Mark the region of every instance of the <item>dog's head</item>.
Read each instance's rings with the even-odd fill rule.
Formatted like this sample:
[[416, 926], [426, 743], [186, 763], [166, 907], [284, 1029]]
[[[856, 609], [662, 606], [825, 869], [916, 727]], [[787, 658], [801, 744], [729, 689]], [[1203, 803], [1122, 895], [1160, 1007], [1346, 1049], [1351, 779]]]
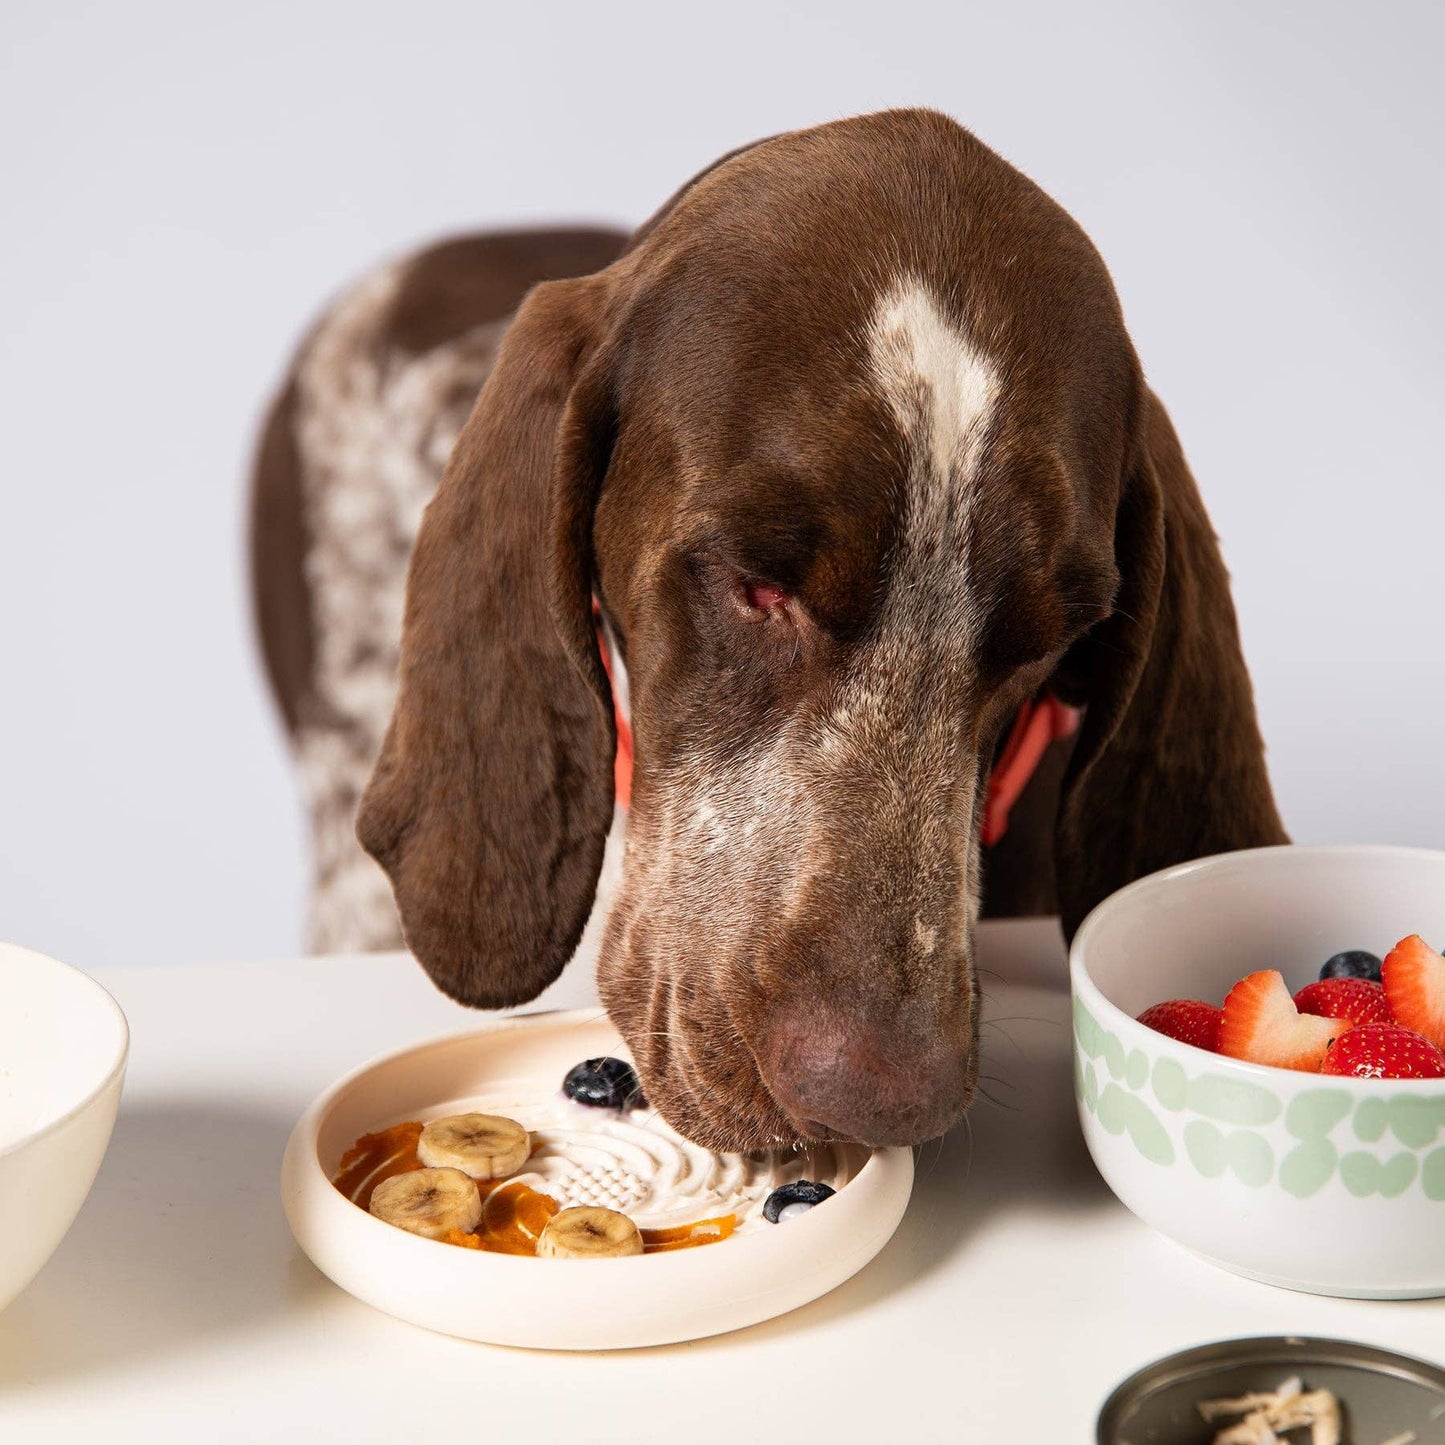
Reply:
[[979, 895], [981, 801], [998, 738], [1020, 704], [1051, 683], [1088, 708], [1058, 823], [1058, 870], [1066, 927], [1112, 887], [1163, 862], [1278, 834], [1218, 552], [1163, 413], [1146, 390], [1103, 263], [1072, 221], [1029, 182], [943, 116], [900, 111], [782, 137], [734, 155], [683, 189], [606, 272], [535, 289], [514, 324], [422, 526], [409, 575], [400, 700], [359, 818], [361, 840], [392, 874], [407, 941], [441, 987], [465, 1002], [497, 1007], [535, 996], [570, 957], [590, 909], [612, 810], [613, 711], [590, 612], [597, 595], [627, 663], [636, 761], [622, 885], [601, 949], [601, 991], [664, 1115], [702, 1143], [737, 1148], [835, 1134], [874, 1143], [918, 1141], [944, 1130], [969, 1103], [977, 1067], [978, 1005], [970, 948]]

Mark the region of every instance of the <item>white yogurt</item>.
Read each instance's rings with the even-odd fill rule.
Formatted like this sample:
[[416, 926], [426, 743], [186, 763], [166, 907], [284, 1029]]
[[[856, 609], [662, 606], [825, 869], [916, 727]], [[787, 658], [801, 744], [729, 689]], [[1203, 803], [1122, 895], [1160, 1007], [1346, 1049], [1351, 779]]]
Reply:
[[763, 1202], [777, 1186], [806, 1178], [840, 1190], [860, 1171], [870, 1151], [856, 1144], [807, 1144], [792, 1150], [715, 1153], [682, 1138], [652, 1108], [618, 1111], [581, 1105], [560, 1094], [543, 1101], [525, 1101], [501, 1087], [484, 1095], [453, 1101], [429, 1113], [429, 1119], [474, 1111], [514, 1118], [532, 1134], [533, 1151], [524, 1170], [510, 1177], [552, 1197], [563, 1206], [603, 1206], [627, 1214], [641, 1229], [668, 1228], [729, 1214], [737, 1217], [737, 1233], [770, 1226], [762, 1215]]

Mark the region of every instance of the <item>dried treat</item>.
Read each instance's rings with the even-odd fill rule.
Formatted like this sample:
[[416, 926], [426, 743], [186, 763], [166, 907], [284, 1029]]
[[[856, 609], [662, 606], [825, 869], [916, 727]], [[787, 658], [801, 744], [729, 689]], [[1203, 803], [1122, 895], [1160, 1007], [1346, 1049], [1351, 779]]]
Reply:
[[[1235, 1416], [1241, 1417], [1215, 1433], [1213, 1445], [1289, 1445], [1282, 1437], [1288, 1432], [1309, 1428], [1310, 1445], [1340, 1445], [1342, 1438], [1342, 1413], [1340, 1401], [1328, 1390], [1306, 1391], [1299, 1376], [1284, 1380], [1273, 1393], [1255, 1392], [1239, 1397], [1200, 1401], [1196, 1408], [1208, 1425]], [[1415, 1432], [1404, 1431], [1380, 1445], [1415, 1445]]]
[[1197, 1408], [1207, 1424], [1232, 1415], [1242, 1415], [1241, 1419], [1216, 1433], [1213, 1445], [1283, 1445], [1279, 1436], [1284, 1432], [1306, 1427], [1310, 1429], [1310, 1445], [1341, 1445], [1341, 1408], [1335, 1396], [1326, 1390], [1305, 1392], [1300, 1377], [1291, 1377], [1280, 1384], [1272, 1395], [1257, 1393], [1238, 1398], [1201, 1402]]

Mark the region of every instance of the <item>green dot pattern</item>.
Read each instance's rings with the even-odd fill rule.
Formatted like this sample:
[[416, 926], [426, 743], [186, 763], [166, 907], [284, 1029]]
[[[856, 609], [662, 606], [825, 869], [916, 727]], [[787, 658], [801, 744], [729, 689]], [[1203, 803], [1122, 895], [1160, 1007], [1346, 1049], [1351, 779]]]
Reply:
[[1239, 1125], [1260, 1125], [1273, 1122], [1281, 1113], [1282, 1107], [1278, 1097], [1261, 1086], [1227, 1077], [1203, 1075], [1189, 1081], [1187, 1097], [1188, 1106], [1193, 1111], [1220, 1122]]
[[[1267, 1086], [1207, 1072], [1192, 1075], [1173, 1057], [1150, 1058], [1145, 1048], [1128, 1049], [1076, 999], [1073, 1006], [1075, 1046], [1074, 1088], [1080, 1105], [1111, 1135], [1128, 1137], [1142, 1157], [1165, 1168], [1177, 1162], [1176, 1138], [1193, 1171], [1206, 1179], [1230, 1178], [1246, 1188], [1261, 1189], [1276, 1181], [1283, 1192], [1305, 1200], [1332, 1186], [1358, 1197], [1398, 1198], [1417, 1186], [1426, 1199], [1445, 1205], [1445, 1095], [1375, 1094], [1357, 1102], [1349, 1090], [1325, 1086], [1307, 1089], [1285, 1102]], [[1260, 1130], [1279, 1122], [1289, 1137], [1276, 1149]], [[1177, 1121], [1166, 1127], [1161, 1114]]]
[[1355, 1135], [1360, 1141], [1375, 1142], [1383, 1137], [1388, 1121], [1388, 1113], [1385, 1100], [1377, 1098], [1370, 1098], [1361, 1102], [1355, 1111], [1352, 1121], [1352, 1128]]
[[1325, 1139], [1350, 1112], [1351, 1096], [1347, 1091], [1340, 1089], [1318, 1089], [1303, 1092], [1292, 1099], [1285, 1113], [1285, 1128], [1291, 1135], [1303, 1140]]
[[1214, 1125], [1206, 1121], [1193, 1120], [1185, 1125], [1184, 1138], [1187, 1153], [1196, 1170], [1207, 1178], [1216, 1178], [1223, 1174], [1227, 1164], [1223, 1133]]
[[1421, 1184], [1426, 1197], [1436, 1202], [1445, 1202], [1445, 1148], [1439, 1148], [1426, 1155], [1421, 1166]]
[[1279, 1180], [1281, 1186], [1286, 1192], [1299, 1199], [1309, 1198], [1325, 1185], [1334, 1173], [1338, 1162], [1338, 1150], [1327, 1139], [1311, 1139], [1301, 1143], [1288, 1153], [1280, 1163]]
[[1414, 1181], [1418, 1167], [1416, 1155], [1409, 1153], [1398, 1153], [1383, 1161], [1364, 1151], [1352, 1151], [1341, 1158], [1339, 1168], [1342, 1181], [1349, 1192], [1359, 1198], [1378, 1193], [1390, 1199], [1399, 1196]]
[[1187, 1096], [1187, 1078], [1181, 1065], [1171, 1058], [1162, 1057], [1156, 1061], [1152, 1073], [1152, 1084], [1154, 1095], [1161, 1106], [1171, 1112], [1178, 1112], [1185, 1107]]
[[1164, 1128], [1142, 1098], [1119, 1087], [1117, 1083], [1109, 1082], [1098, 1100], [1097, 1115], [1101, 1125], [1107, 1132], [1117, 1135], [1127, 1132], [1138, 1151], [1147, 1159], [1159, 1164], [1171, 1164], [1174, 1159], [1174, 1148]]

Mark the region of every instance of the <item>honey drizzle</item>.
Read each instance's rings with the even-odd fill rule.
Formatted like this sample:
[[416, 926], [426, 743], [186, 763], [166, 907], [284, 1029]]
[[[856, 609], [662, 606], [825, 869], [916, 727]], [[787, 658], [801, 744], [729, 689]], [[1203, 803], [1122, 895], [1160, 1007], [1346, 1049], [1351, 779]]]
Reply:
[[378, 1132], [361, 1136], [341, 1159], [338, 1173], [333, 1182], [338, 1189], [362, 1209], [368, 1210], [374, 1190], [384, 1180], [422, 1167], [416, 1152], [423, 1125], [419, 1122], [406, 1122]]
[[[452, 1229], [442, 1241], [462, 1248], [514, 1255], [535, 1256], [537, 1239], [547, 1222], [562, 1207], [556, 1200], [521, 1183], [477, 1181], [483, 1191], [481, 1219], [474, 1234]], [[385, 1179], [423, 1168], [416, 1151], [423, 1125], [418, 1121], [407, 1121], [378, 1132], [362, 1135], [341, 1159], [333, 1185], [361, 1209], [369, 1209], [373, 1191]], [[713, 1244], [729, 1237], [736, 1230], [736, 1215], [730, 1214], [676, 1227], [640, 1230], [646, 1255]]]
[[736, 1228], [736, 1215], [729, 1215], [698, 1221], [688, 1225], [661, 1229], [642, 1229], [641, 1233], [646, 1254], [668, 1252], [715, 1243], [730, 1237]]

